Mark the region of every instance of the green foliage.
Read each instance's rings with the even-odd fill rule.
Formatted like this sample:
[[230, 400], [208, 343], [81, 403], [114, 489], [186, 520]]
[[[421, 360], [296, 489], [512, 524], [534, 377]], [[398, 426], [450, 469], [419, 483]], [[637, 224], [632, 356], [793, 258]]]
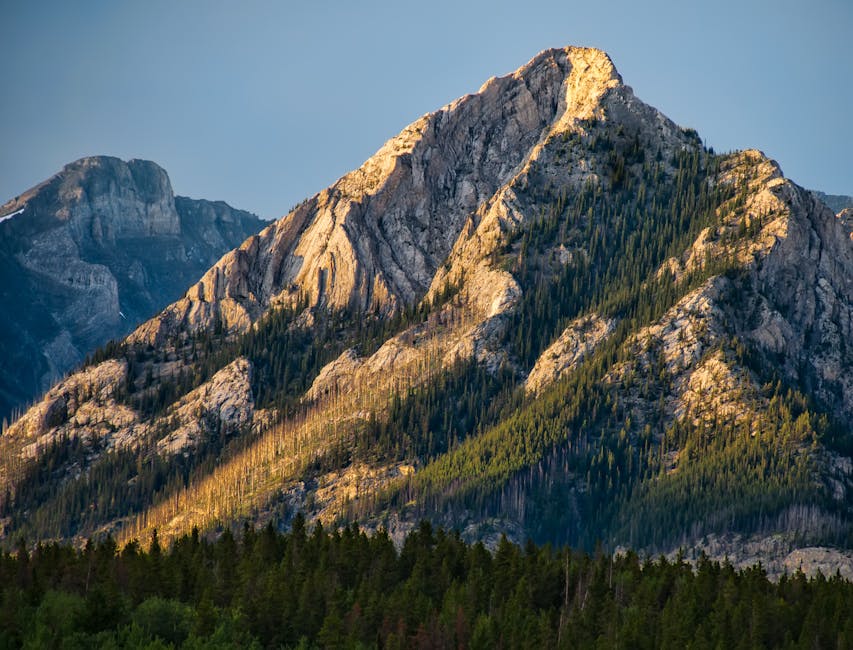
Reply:
[[[43, 648], [309, 648], [313, 647], [634, 648], [734, 647], [740, 644], [751, 648], [848, 647], [853, 638], [853, 584], [838, 577], [807, 579], [801, 572], [772, 583], [760, 566], [740, 570], [701, 558], [694, 567], [679, 560], [642, 561], [633, 553], [612, 557], [599, 553], [594, 556], [528, 543], [523, 549], [502, 538], [493, 552], [424, 523], [410, 533], [398, 551], [384, 531], [369, 537], [354, 526], [328, 532], [318, 526], [309, 534], [300, 515], [289, 534], [279, 534], [271, 525], [261, 530], [245, 529], [240, 541], [228, 533], [211, 542], [194, 533], [178, 540], [167, 552], [153, 546], [147, 553], [133, 543], [118, 553], [110, 538], [81, 550], [54, 544], [0, 555], [0, 641], [6, 647]], [[91, 594], [109, 594], [109, 602]]]
[[[847, 543], [849, 528], [837, 522], [824, 525], [819, 514], [835, 507], [816, 480], [811, 447], [834, 432], [826, 418], [805, 408], [802, 395], [773, 384], [763, 395], [748, 396], [758, 420], [737, 422], [723, 414], [695, 425], [676, 425], [668, 418], [663, 398], [669, 391], [666, 367], [651, 354], [651, 365], [616, 382], [609, 372], [633, 361], [635, 353], [625, 342], [641, 327], [657, 320], [681, 297], [715, 275], [726, 274], [734, 292], [741, 283], [734, 259], [713, 259], [677, 280], [669, 273], [656, 273], [665, 259], [684, 250], [702, 228], [718, 225], [723, 204], [739, 200], [737, 186], [721, 189], [713, 177], [716, 161], [687, 151], [677, 158], [676, 180], [663, 178], [660, 165], [644, 164], [644, 184], [626, 182], [617, 193], [604, 194], [592, 185], [576, 197], [556, 197], [548, 214], [532, 227], [515, 233], [503, 253], [526, 289], [508, 336], [508, 343], [524, 364], [531, 364], [571, 319], [592, 311], [619, 319], [617, 329], [581, 366], [536, 400], [489, 408], [501, 415], [425, 467], [396, 492], [379, 502], [387, 508], [415, 507], [422, 516], [509, 516], [522, 521], [534, 538], [593, 548], [597, 540], [663, 549], [709, 532], [771, 530], [781, 516], [788, 516], [788, 527], [827, 543]], [[577, 252], [574, 262], [555, 269], [541, 253], [554, 242]], [[742, 343], [735, 340], [721, 350], [731, 362], [746, 355]], [[752, 385], [751, 377], [742, 377], [743, 386]]]
[[721, 415], [694, 424], [668, 422], [663, 409], [654, 410], [660, 387], [646, 377], [637, 377], [639, 396], [651, 409], [642, 428], [631, 423], [637, 417], [636, 404], [625, 399], [625, 386], [602, 381], [607, 370], [628, 359], [618, 332], [576, 371], [534, 402], [529, 402], [479, 435], [467, 439], [450, 452], [437, 458], [383, 504], [398, 508], [415, 500], [421, 514], [474, 512], [520, 519], [535, 539], [568, 542], [591, 550], [599, 539], [611, 544], [627, 543], [646, 548], [667, 548], [711, 532], [771, 530], [783, 514], [789, 518], [786, 526], [817, 542], [848, 544], [849, 527], [837, 521], [826, 528], [817, 513], [834, 511], [832, 500], [815, 479], [816, 470], [810, 449], [831, 430], [827, 418], [807, 410], [805, 400], [778, 384], [765, 386], [762, 394], [744, 396], [761, 416], [737, 421]]
[[[771, 394], [762, 420], [745, 419], [739, 422], [723, 416], [712, 422], [674, 424], [667, 431], [654, 461], [649, 462], [645, 478], [622, 495], [622, 502], [615, 508], [614, 537], [635, 545], [652, 546], [670, 545], [679, 534], [685, 539], [712, 532], [774, 530], [777, 526], [776, 517], [791, 506], [831, 506], [814, 478], [814, 461], [808, 451], [824, 433], [822, 419], [807, 412], [797, 414], [780, 394]], [[806, 534], [820, 535], [817, 522], [811, 520], [812, 512], [807, 507], [798, 521], [789, 522], [787, 527]], [[671, 451], [679, 458], [674, 467], [668, 467], [664, 457]], [[837, 543], [844, 540], [830, 537], [823, 540]]]
[[362, 460], [396, 460], [417, 459], [422, 462], [438, 457], [456, 447], [459, 443], [477, 430], [497, 421], [508, 403], [512, 403], [514, 374], [504, 368], [493, 374], [471, 360], [456, 363], [433, 380], [393, 396], [387, 417], [380, 421], [370, 420], [357, 435], [353, 457]]
[[[628, 164], [638, 168], [619, 185], [606, 193], [599, 184], [589, 184], [574, 196], [535, 191], [530, 200], [548, 207], [540, 220], [512, 234], [504, 247], [504, 257], [524, 290], [522, 301], [513, 314], [506, 341], [526, 367], [530, 367], [548, 344], [575, 318], [594, 310], [601, 315], [649, 319], [649, 312], [661, 313], [661, 305], [673, 303], [673, 294], [683, 295], [686, 287], [649, 279], [668, 258], [681, 255], [703, 228], [719, 222], [718, 208], [731, 198], [734, 190], [715, 181], [719, 160], [699, 151], [684, 151], [677, 155], [675, 171], [670, 176], [662, 163], [645, 162], [640, 166], [639, 143], [633, 143], [626, 152]], [[724, 268], [727, 260], [718, 260], [702, 274], [708, 277]], [[556, 263], [551, 259], [561, 249], [569, 261]]]
[[[95, 353], [90, 363], [120, 356], [128, 363], [128, 380], [116, 389], [114, 398], [135, 408], [147, 420], [163, 415], [168, 407], [183, 395], [208, 380], [218, 370], [242, 355], [253, 363], [252, 386], [256, 408], [276, 407], [282, 417], [302, 407], [299, 400], [322, 367], [352, 346], [361, 355], [371, 354], [389, 337], [426, 318], [430, 311], [455, 298], [459, 286], [450, 284], [431, 301], [425, 300], [390, 317], [315, 309], [316, 325], [310, 328], [297, 325], [297, 318], [308, 306], [303, 299], [292, 307], [274, 309], [253, 328], [241, 336], [230, 336], [220, 331], [186, 335], [161, 349], [112, 343]], [[6, 530], [39, 539], [71, 537], [92, 532], [105, 521], [131, 516], [213, 471], [216, 466], [251, 445], [254, 439], [247, 427], [228, 436], [213, 417], [207, 424], [212, 433], [199, 441], [191, 454], [164, 458], [149, 446], [168, 433], [170, 422], [163, 419], [139, 449], [103, 450], [96, 436], [88, 440], [60, 438], [52, 442], [18, 478], [14, 495], [8, 495], [0, 503], [0, 514], [11, 518]], [[176, 363], [182, 370], [161, 376], [160, 366]], [[380, 445], [376, 454], [363, 453], [374, 458], [387, 453], [386, 446]], [[85, 401], [87, 395], [74, 395], [75, 402]], [[471, 413], [462, 424], [470, 427]], [[68, 477], [69, 466], [76, 475]]]
[[189, 635], [192, 627], [195, 613], [192, 608], [178, 601], [155, 596], [140, 603], [135, 609], [132, 616], [132, 623], [137, 626], [148, 636], [158, 638], [168, 643], [179, 645], [185, 641]]

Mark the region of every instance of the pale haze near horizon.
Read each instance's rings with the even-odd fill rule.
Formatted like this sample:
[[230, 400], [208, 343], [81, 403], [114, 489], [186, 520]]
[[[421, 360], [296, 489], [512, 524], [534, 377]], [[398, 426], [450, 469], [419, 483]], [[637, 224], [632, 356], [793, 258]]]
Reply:
[[60, 2], [3, 3], [0, 9], [0, 203], [12, 198], [80, 157], [100, 154], [153, 160], [166, 169], [178, 194], [227, 202], [273, 219], [357, 166], [408, 123], [466, 93], [475, 92], [488, 77], [510, 73], [545, 48], [569, 45], [595, 46], [609, 52], [624, 80], [642, 100], [656, 107], [683, 126], [696, 128], [707, 144], [719, 151], [757, 147], [780, 163], [786, 175], [803, 186], [836, 194], [853, 194], [850, 148], [853, 143], [853, 58], [849, 44], [853, 7], [847, 0], [724, 2], [479, 2], [212, 2], [155, 0], [135, 3], [87, 2], [83, 8]]

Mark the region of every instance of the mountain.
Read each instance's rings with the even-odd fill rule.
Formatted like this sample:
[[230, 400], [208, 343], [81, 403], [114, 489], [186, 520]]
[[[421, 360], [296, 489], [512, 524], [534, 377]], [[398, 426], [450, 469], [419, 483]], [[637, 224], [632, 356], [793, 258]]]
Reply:
[[853, 544], [853, 371], [853, 245], [842, 220], [810, 193], [784, 177], [778, 164], [753, 149], [720, 156], [704, 147], [696, 131], [680, 127], [633, 95], [603, 51], [570, 47], [542, 52], [521, 68], [412, 123], [361, 166], [228, 253], [179, 299], [82, 370], [56, 385], [0, 438], [5, 534], [72, 538], [110, 531], [121, 540], [146, 537], [155, 526], [166, 540], [191, 528], [212, 529], [242, 521], [286, 523], [297, 510], [328, 525], [354, 520], [369, 528], [385, 527], [398, 539], [424, 517], [492, 544], [502, 532], [513, 538], [667, 552], [680, 546], [721, 554], [747, 551], [783, 566], [791, 554], [838, 564]]
[[177, 298], [223, 254], [260, 229], [262, 223], [255, 215], [234, 209], [224, 203], [174, 197], [167, 173], [151, 161], [136, 160], [126, 162], [110, 157], [90, 157], [68, 164], [61, 172], [0, 207], [0, 299], [8, 316], [0, 325], [0, 418], [8, 418], [12, 410], [30, 402], [109, 339], [121, 338]]
[[846, 209], [853, 209], [853, 197], [841, 195], [830, 195], [816, 190], [812, 190], [812, 194], [822, 201], [831, 209], [835, 212], [839, 213]]
[[842, 227], [849, 235], [853, 242], [853, 197], [838, 195], [828, 195], [822, 192], [812, 190], [812, 194], [814, 195], [836, 213]]

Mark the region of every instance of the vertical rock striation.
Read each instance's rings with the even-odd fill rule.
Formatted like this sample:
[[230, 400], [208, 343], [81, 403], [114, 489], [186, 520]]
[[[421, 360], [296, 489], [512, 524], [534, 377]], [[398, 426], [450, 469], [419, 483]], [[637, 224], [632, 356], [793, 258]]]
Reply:
[[223, 254], [262, 226], [256, 216], [219, 204], [174, 196], [167, 173], [153, 162], [138, 160], [124, 161], [109, 157], [90, 157], [68, 164], [61, 172], [0, 207], [0, 255], [0, 298], [7, 316], [0, 324], [0, 417], [7, 417], [12, 409], [32, 399], [107, 340], [124, 336], [135, 326], [175, 299]]

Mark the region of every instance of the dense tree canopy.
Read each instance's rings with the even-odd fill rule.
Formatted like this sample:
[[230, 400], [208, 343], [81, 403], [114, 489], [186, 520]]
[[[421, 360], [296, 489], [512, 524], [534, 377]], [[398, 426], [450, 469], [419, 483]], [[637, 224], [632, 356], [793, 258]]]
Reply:
[[523, 549], [503, 538], [491, 553], [481, 543], [467, 544], [455, 533], [434, 529], [425, 522], [409, 534], [398, 550], [385, 532], [368, 535], [353, 526], [329, 532], [318, 526], [309, 532], [298, 515], [289, 534], [280, 534], [270, 525], [260, 531], [246, 527], [238, 540], [228, 529], [212, 542], [193, 532], [165, 551], [155, 537], [146, 551], [134, 542], [119, 550], [110, 538], [81, 549], [60, 545], [40, 545], [29, 553], [25, 545], [0, 557], [0, 646], [70, 648], [543, 648], [844, 648], [853, 646], [853, 584], [837, 577], [808, 579], [800, 572], [771, 583], [760, 566], [742, 570], [701, 558], [694, 567], [680, 560], [641, 561], [634, 553], [613, 557], [598, 552], [595, 556], [528, 543]]

